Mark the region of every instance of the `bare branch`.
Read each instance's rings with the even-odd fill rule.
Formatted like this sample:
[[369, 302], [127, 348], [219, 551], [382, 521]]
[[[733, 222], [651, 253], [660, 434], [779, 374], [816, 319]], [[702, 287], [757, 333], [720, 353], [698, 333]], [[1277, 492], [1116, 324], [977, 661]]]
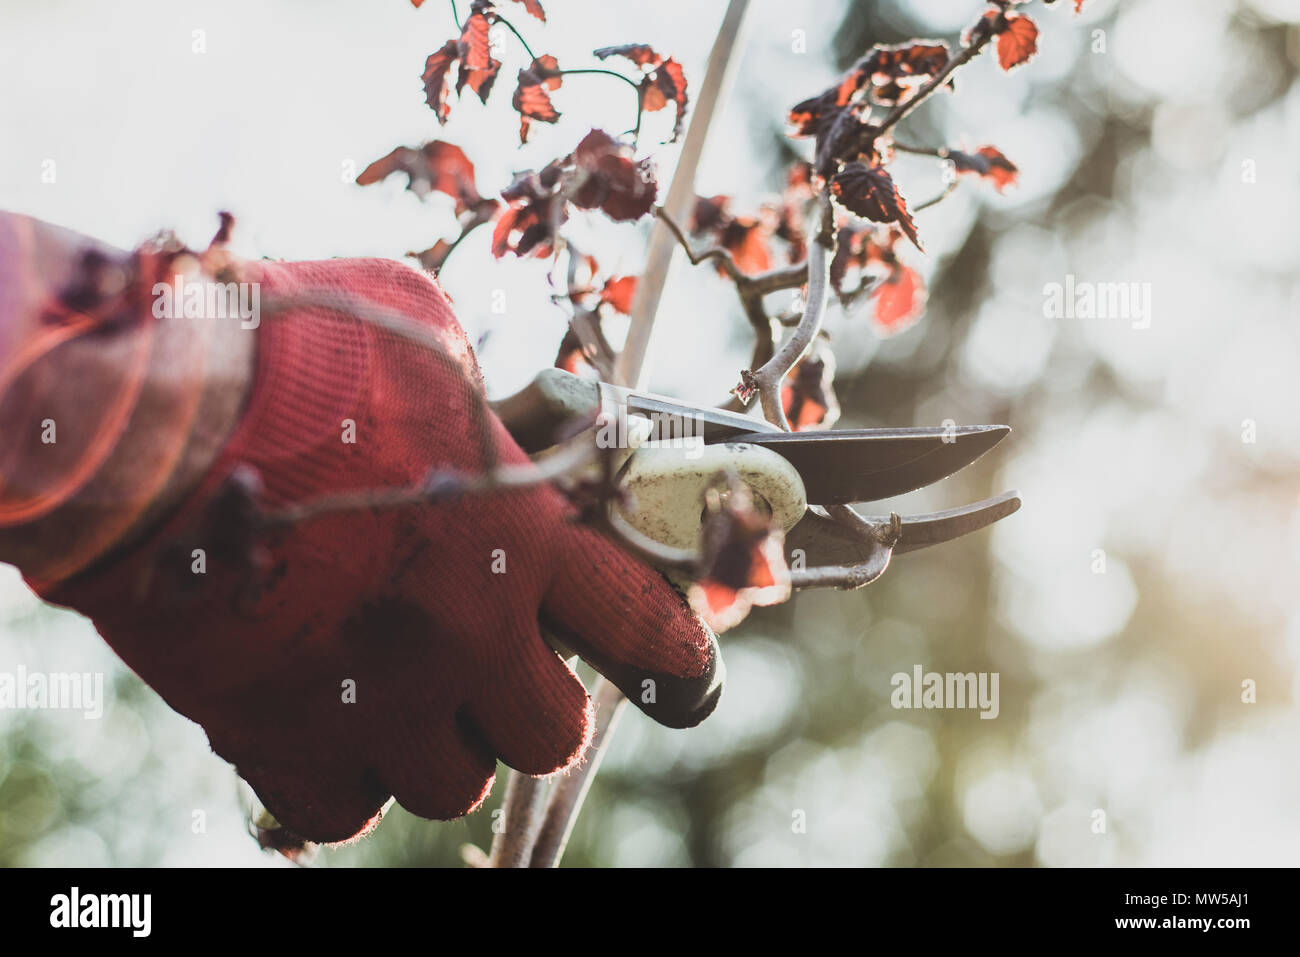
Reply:
[[829, 281], [829, 246], [833, 243], [829, 239], [832, 215], [829, 196], [824, 191], [819, 200], [821, 223], [818, 235], [809, 247], [808, 268], [808, 294], [803, 316], [799, 324], [772, 358], [756, 371], [743, 373], [744, 384], [757, 390], [766, 420], [788, 431], [790, 427], [781, 403], [781, 385], [785, 377], [808, 349], [819, 332], [825, 311]]
[[928, 156], [942, 159], [946, 157], [946, 150], [912, 146], [895, 140], [893, 146], [896, 151], [916, 155]]
[[261, 517], [266, 527], [295, 524], [323, 515], [346, 511], [387, 509], [434, 504], [470, 494], [484, 494], [530, 487], [570, 475], [596, 458], [597, 450], [591, 435], [584, 433], [538, 463], [503, 465], [477, 476], [455, 472], [435, 473], [432, 478], [417, 486], [369, 489], [320, 497], [271, 511]]
[[[951, 57], [941, 70], [921, 87], [913, 97], [896, 105], [883, 119], [878, 126], [877, 135], [887, 132], [921, 105], [925, 100], [945, 83], [954, 71], [980, 54], [993, 38], [994, 33], [992, 27], [977, 32], [972, 44], [963, 47]], [[1005, 16], [1005, 9], [1000, 16]]]
[[954, 178], [947, 184], [942, 192], [934, 197], [915, 206], [912, 211], [914, 214], [923, 210], [936, 206], [951, 195], [957, 188], [959, 184], [958, 179]]
[[[693, 113], [663, 205], [679, 216], [688, 212], [694, 194], [695, 176], [717, 105], [722, 100], [738, 58], [735, 54], [749, 0], [729, 0], [709, 55], [704, 79], [696, 94]], [[616, 382], [638, 388], [645, 377], [644, 364], [656, 315], [675, 249], [672, 237], [666, 235], [663, 229], [652, 227], [645, 265], [634, 295], [627, 336], [616, 366]]]
[[504, 827], [494, 837], [486, 866], [496, 868], [522, 868], [528, 866], [539, 828], [547, 792], [547, 781], [512, 770], [507, 785], [503, 805]]
[[570, 838], [578, 814], [604, 755], [604, 744], [613, 731], [628, 701], [615, 686], [603, 678], [598, 679], [592, 695], [596, 716], [596, 728], [583, 762], [558, 779], [552, 792], [545, 817], [533, 849], [530, 868], [551, 868], [557, 866]]
[[[807, 280], [807, 266], [805, 262], [775, 269], [752, 276], [745, 273], [739, 268], [730, 252], [722, 247], [712, 247], [699, 251], [694, 250], [680, 225], [660, 206], [654, 212], [666, 225], [694, 266], [707, 261], [715, 261], [734, 285], [746, 316], [755, 334], [755, 345], [750, 368], [758, 368], [770, 360], [774, 352], [772, 321], [765, 308], [764, 297], [769, 293], [802, 287]], [[737, 401], [726, 405], [743, 410], [744, 404]]]

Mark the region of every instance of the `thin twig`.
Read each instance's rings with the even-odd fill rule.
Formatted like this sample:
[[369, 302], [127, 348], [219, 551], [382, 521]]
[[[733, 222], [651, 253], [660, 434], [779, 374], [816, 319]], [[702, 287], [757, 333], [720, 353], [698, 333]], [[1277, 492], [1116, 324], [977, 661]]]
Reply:
[[628, 701], [615, 686], [603, 678], [599, 678], [592, 692], [596, 722], [593, 738], [582, 763], [557, 780], [551, 795], [546, 814], [534, 845], [530, 867], [539, 868], [556, 867], [567, 845], [581, 807], [604, 755], [604, 747]]
[[558, 72], [558, 76], [585, 75], [604, 75], [619, 79], [630, 85], [634, 91], [637, 99], [636, 121], [634, 127], [626, 132], [632, 133], [634, 148], [637, 144], [643, 120], [644, 108], [644, 102], [640, 85], [629, 77], [615, 71], [601, 68], [582, 68], [570, 70], [562, 70]]
[[[693, 113], [663, 205], [674, 216], [685, 217], [693, 201], [695, 175], [706, 143], [711, 122], [738, 59], [735, 54], [749, 0], [729, 0], [722, 22], [710, 52], [704, 80], [697, 93]], [[618, 384], [640, 387], [645, 379], [644, 366], [655, 318], [676, 247], [675, 239], [657, 223], [652, 229], [645, 265], [634, 296], [627, 337], [616, 367]]]
[[503, 800], [502, 829], [495, 834], [486, 866], [496, 868], [521, 868], [528, 867], [539, 828], [547, 794], [547, 781], [512, 770]]
[[[694, 179], [715, 108], [723, 93], [749, 0], [730, 0], [711, 52], [705, 74], [665, 204], [672, 211], [685, 211], [694, 195]], [[585, 763], [556, 785], [548, 803], [546, 818], [534, 857], [534, 866], [548, 867], [557, 865], [603, 753], [603, 747], [626, 701], [617, 688], [601, 679], [596, 686], [597, 724], [595, 738], [587, 750]], [[652, 231], [647, 260], [635, 293], [627, 339], [616, 365], [616, 381], [620, 384], [638, 386], [643, 376], [644, 359], [663, 287], [675, 248], [673, 238], [660, 228]], [[605, 504], [606, 518], [611, 510]]]
[[941, 193], [913, 207], [912, 212], [916, 213], [935, 206], [944, 200], [954, 192], [959, 184], [955, 178], [949, 182]]
[[603, 380], [612, 376], [616, 354], [605, 336], [598, 304], [596, 309], [587, 309], [579, 306], [576, 297], [595, 292], [595, 290], [581, 290], [577, 283], [577, 267], [583, 255], [570, 241], [566, 240], [565, 245], [568, 256], [566, 275], [567, 297], [574, 310], [568, 324], [582, 347], [587, 360], [595, 367]]
[[766, 420], [789, 432], [790, 427], [781, 403], [781, 386], [785, 377], [808, 349], [820, 330], [827, 300], [830, 258], [829, 254], [832, 213], [828, 194], [822, 193], [819, 203], [821, 220], [817, 238], [809, 246], [808, 267], [808, 295], [802, 320], [772, 358], [756, 371], [746, 371], [742, 375], [745, 387], [757, 391]]
[[[484, 220], [475, 220], [461, 230], [460, 234], [451, 243], [443, 255], [442, 261], [434, 272], [440, 278], [444, 267], [447, 261], [466, 238], [479, 226], [484, 224]], [[414, 255], [408, 252], [408, 256]]]
[[433, 504], [472, 494], [484, 494], [532, 487], [570, 475], [596, 458], [597, 450], [591, 436], [585, 433], [557, 452], [536, 463], [521, 465], [503, 465], [479, 475], [449, 472], [418, 485], [371, 489], [320, 497], [267, 512], [262, 517], [263, 525], [269, 527], [295, 524], [329, 514], [363, 510], [381, 510]]
[[[885, 116], [877, 127], [876, 135], [878, 136], [888, 131], [919, 107], [928, 97], [943, 85], [954, 71], [980, 54], [993, 38], [995, 24], [988, 24], [969, 46], [965, 46], [952, 56], [938, 73], [918, 89], [917, 93], [909, 99], [896, 105]], [[977, 27], [984, 22], [982, 18], [977, 23]], [[1006, 10], [999, 15], [1005, 17]]]
[[940, 158], [944, 158], [947, 150], [922, 147], [918, 147], [905, 144], [895, 140], [892, 146], [896, 151], [916, 155]]
[[681, 227], [665, 209], [657, 207], [654, 214], [667, 226], [693, 266], [708, 261], [715, 261], [734, 285], [743, 309], [755, 335], [755, 346], [750, 368], [760, 367], [772, 357], [774, 350], [772, 324], [764, 304], [764, 297], [771, 292], [799, 288], [807, 282], [807, 261], [753, 275], [746, 274], [739, 268], [730, 252], [723, 247], [717, 246], [698, 251], [694, 250]]
[[495, 22], [499, 23], [507, 27], [515, 36], [523, 47], [529, 58], [530, 62], [535, 61], [536, 57], [530, 46], [517, 29], [510, 21], [498, 13], [495, 16]]

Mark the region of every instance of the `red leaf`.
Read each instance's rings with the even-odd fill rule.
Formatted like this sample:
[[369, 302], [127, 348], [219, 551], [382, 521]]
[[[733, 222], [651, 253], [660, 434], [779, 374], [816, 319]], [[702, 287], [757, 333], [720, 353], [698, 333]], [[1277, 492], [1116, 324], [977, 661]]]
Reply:
[[662, 109], [670, 103], [676, 103], [676, 117], [672, 141], [678, 139], [682, 131], [687, 102], [686, 83], [681, 66], [678, 62], [671, 58], [664, 61], [654, 70], [646, 74], [641, 83], [642, 105], [646, 111], [653, 112]]
[[722, 232], [721, 245], [730, 251], [737, 267], [744, 273], [753, 274], [764, 272], [772, 268], [772, 259], [768, 243], [769, 232], [759, 220], [744, 218], [737, 218], [728, 223]]
[[490, 39], [490, 23], [485, 12], [491, 9], [489, 5], [476, 3], [473, 10], [464, 23], [461, 36], [457, 44], [460, 61], [460, 70], [456, 88], [459, 93], [467, 84], [485, 104], [502, 63], [491, 56]]
[[472, 71], [486, 70], [490, 68], [492, 60], [490, 45], [490, 25], [483, 8], [476, 4], [474, 10], [465, 20], [458, 43], [459, 55], [464, 67]]
[[903, 92], [899, 81], [936, 76], [948, 62], [950, 54], [949, 46], [944, 41], [915, 41], [897, 46], [876, 46], [849, 69], [838, 83], [817, 96], [804, 100], [791, 109], [787, 120], [796, 128], [795, 136], [808, 136], [824, 132], [826, 126], [841, 109], [849, 105], [857, 91], [869, 83], [877, 84], [883, 89], [888, 85], [898, 87], [898, 96]]
[[691, 590], [692, 604], [714, 630], [723, 630], [739, 622], [754, 604], [773, 604], [787, 599], [790, 591], [790, 578], [782, 550], [783, 535], [772, 526], [771, 518], [754, 509], [751, 499], [740, 490], [733, 489], [730, 500], [719, 505], [712, 499], [702, 532], [699, 582]]
[[575, 375], [593, 368], [588, 361], [581, 341], [573, 329], [569, 328], [566, 332], [559, 347], [555, 361], [554, 366]]
[[405, 255], [416, 259], [424, 270], [435, 273], [440, 269], [453, 245], [444, 239], [439, 239], [433, 246], [425, 250], [417, 252], [409, 252]]
[[606, 59], [611, 56], [620, 56], [628, 59], [639, 66], [647, 66], [656, 67], [662, 62], [662, 58], [648, 45], [634, 43], [600, 48], [593, 51], [593, 55], [602, 60]]
[[877, 48], [880, 54], [880, 61], [875, 72], [875, 78], [897, 79], [909, 76], [921, 76], [932, 77], [938, 74], [950, 59], [950, 49], [945, 41], [914, 41], [890, 48], [883, 46]]
[[530, 68], [519, 71], [517, 88], [512, 99], [512, 106], [521, 113], [520, 143], [526, 142], [530, 121], [555, 123], [562, 115], [554, 108], [547, 91], [558, 88], [562, 81], [554, 56], [543, 56], [535, 60]]
[[888, 172], [881, 167], [870, 167], [860, 162], [854, 162], [845, 166], [831, 181], [831, 191], [843, 207], [872, 221], [885, 223], [892, 222], [897, 224], [914, 244], [921, 248], [915, 225], [904, 201]]
[[862, 58], [846, 73], [837, 86], [833, 88], [835, 106], [846, 106], [858, 90], [870, 83], [882, 89], [897, 87], [897, 94], [878, 95], [878, 99], [897, 99], [902, 93], [901, 82], [917, 78], [927, 78], [937, 75], [948, 62], [951, 51], [944, 41], [914, 41], [896, 46], [879, 45]]
[[609, 304], [618, 312], [625, 315], [630, 314], [637, 285], [637, 277], [633, 276], [613, 277], [606, 281], [601, 291], [600, 302]]
[[599, 208], [615, 221], [631, 221], [648, 214], [653, 207], [658, 186], [650, 160], [634, 162], [631, 149], [620, 144], [601, 130], [592, 130], [582, 141], [573, 154], [575, 165], [586, 178], [571, 199], [576, 206], [587, 209]]
[[[739, 596], [739, 590], [712, 580], [704, 580], [697, 586], [700, 590], [701, 602], [706, 610], [705, 616], [707, 620], [718, 621], [723, 618], [731, 618], [730, 611], [737, 603]], [[742, 618], [748, 609], [741, 613]]]
[[526, 11], [541, 21], [546, 23], [546, 14], [539, 0], [515, 0], [524, 5]]
[[926, 300], [926, 292], [920, 276], [914, 269], [898, 264], [892, 274], [879, 284], [876, 294], [875, 323], [882, 334], [891, 335], [899, 333], [916, 321], [924, 311]]
[[422, 4], [425, 0], [411, 0], [414, 7], [418, 9]]
[[405, 172], [409, 178], [407, 188], [423, 198], [433, 191], [441, 192], [456, 200], [455, 212], [458, 217], [470, 210], [481, 216], [490, 216], [490, 211], [485, 206], [495, 209], [497, 201], [483, 198], [476, 188], [474, 167], [461, 148], [449, 143], [435, 140], [425, 144], [417, 149], [398, 147], [382, 158], [368, 165], [355, 180], [360, 185], [369, 185], [380, 181], [395, 172]]
[[730, 196], [718, 195], [707, 198], [697, 196], [691, 219], [690, 232], [697, 233], [715, 231], [720, 231], [730, 220], [728, 209], [731, 200]]
[[836, 108], [836, 91], [832, 90], [800, 102], [789, 110], [787, 121], [794, 129], [790, 135], [797, 138], [815, 135], [825, 122], [828, 113]]
[[860, 255], [862, 246], [861, 235], [850, 227], [842, 227], [837, 233], [834, 253], [829, 270], [829, 280], [832, 288], [837, 295], [841, 294], [843, 283], [850, 265], [857, 265], [861, 268]]
[[790, 201], [811, 199], [814, 193], [812, 185], [812, 177], [813, 171], [811, 163], [800, 160], [791, 164], [787, 171], [786, 199]]
[[458, 42], [450, 39], [444, 46], [427, 58], [424, 72], [421, 77], [424, 84], [426, 102], [435, 112], [440, 122], [445, 123], [448, 118], [450, 107], [447, 77], [451, 66], [458, 56]]
[[593, 54], [603, 60], [611, 56], [623, 57], [646, 70], [640, 85], [642, 109], [651, 112], [661, 110], [670, 103], [676, 103], [677, 112], [672, 141], [676, 140], [681, 134], [687, 102], [686, 83], [680, 63], [671, 58], [664, 58], [646, 44], [626, 44], [596, 49]]
[[529, 69], [541, 79], [548, 90], [555, 90], [560, 88], [563, 81], [562, 72], [559, 67], [557, 59], [553, 56], [544, 54], [534, 60]]
[[514, 204], [504, 212], [498, 220], [493, 232], [492, 247], [493, 256], [499, 258], [509, 251], [520, 257], [532, 256], [543, 259], [551, 253], [553, 246], [553, 236], [549, 202], [539, 204], [525, 203]]
[[812, 164], [798, 160], [787, 169], [787, 185], [782, 195], [775, 234], [790, 244], [788, 256], [791, 262], [801, 262], [806, 254], [806, 238], [804, 228], [804, 208], [814, 195], [812, 183]]
[[1024, 63], [1037, 52], [1038, 27], [1029, 17], [1007, 12], [1005, 16], [1005, 26], [999, 33], [997, 40], [997, 52], [1000, 65], [1006, 71]]
[[783, 408], [794, 432], [830, 428], [839, 417], [840, 409], [833, 387], [834, 359], [824, 337], [818, 337], [814, 342], [812, 350], [791, 370], [782, 391]]
[[815, 172], [824, 178], [832, 177], [841, 164], [851, 162], [865, 156], [873, 156], [875, 152], [875, 139], [878, 134], [878, 127], [863, 120], [860, 111], [863, 107], [858, 103], [837, 109], [823, 117], [816, 131], [815, 146]]
[[1019, 169], [997, 149], [988, 145], [980, 147], [972, 153], [957, 151], [948, 151], [946, 155], [953, 163], [957, 173], [972, 173], [992, 181], [999, 192], [1003, 192], [1006, 186], [1017, 184]]
[[510, 250], [520, 257], [531, 256], [542, 258], [550, 255], [554, 247], [554, 231], [568, 219], [567, 205], [555, 208], [558, 197], [557, 190], [562, 180], [561, 161], [550, 163], [541, 172], [527, 171], [516, 175], [515, 180], [500, 194], [511, 204], [497, 221], [493, 234], [492, 251], [498, 259]]
[[482, 70], [470, 70], [462, 61], [460, 68], [456, 88], [458, 95], [467, 84], [473, 92], [477, 94], [482, 102], [486, 104], [489, 94], [501, 67], [500, 61], [492, 60], [488, 69]]

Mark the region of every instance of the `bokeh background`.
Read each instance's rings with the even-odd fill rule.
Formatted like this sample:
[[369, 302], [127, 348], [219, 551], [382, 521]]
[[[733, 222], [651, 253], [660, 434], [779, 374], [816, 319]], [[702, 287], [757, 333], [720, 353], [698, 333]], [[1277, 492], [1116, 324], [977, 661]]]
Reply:
[[[900, 559], [881, 581], [858, 593], [806, 593], [723, 636], [730, 681], [717, 714], [695, 731], [670, 732], [628, 711], [566, 855], [566, 865], [1283, 865], [1299, 860], [1300, 494], [1300, 164], [1300, 0], [1087, 0], [1079, 18], [1066, 2], [1028, 7], [1042, 27], [1039, 56], [1008, 76], [985, 55], [900, 130], [912, 144], [998, 145], [1023, 171], [1005, 197], [973, 180], [917, 219], [928, 253], [911, 258], [931, 286], [928, 314], [900, 336], [879, 338], [865, 305], [829, 313], [845, 427], [1005, 422], [1016, 431], [996, 452], [943, 485], [872, 510], [930, 511], [1019, 487], [1026, 507], [991, 532]], [[506, 78], [489, 107], [463, 100], [441, 130], [420, 93], [422, 61], [454, 31], [446, 2], [307, 0], [137, 0], [125, 3], [0, 1], [0, 204], [128, 246], [165, 226], [202, 245], [222, 208], [238, 215], [237, 250], [253, 257], [401, 256], [454, 233], [449, 201], [420, 202], [395, 180], [362, 190], [350, 178], [393, 146], [444, 137], [470, 152], [484, 193], [570, 149], [590, 126], [630, 127], [629, 91], [612, 79], [572, 77], [554, 97], [565, 118], [519, 150]], [[169, 711], [73, 614], [40, 606], [10, 567], [0, 565], [0, 671], [105, 671], [111, 699], [102, 721], [71, 712], [0, 710], [0, 863], [7, 865], [287, 865], [246, 838], [237, 780], [197, 727]], [[823, 87], [873, 43], [958, 34], [979, 15], [980, 0], [753, 1], [735, 85], [715, 125], [696, 188], [754, 210], [810, 144], [784, 138], [784, 110]], [[512, 392], [552, 360], [567, 318], [550, 300], [544, 265], [492, 260], [485, 229], [457, 250], [441, 277], [479, 349], [493, 394]], [[666, 290], [651, 355], [654, 390], [718, 402], [749, 358], [749, 330], [725, 282], [678, 259]], [[576, 67], [594, 47], [640, 40], [677, 56], [696, 85], [725, 4], [718, 0], [658, 0], [653, 4], [548, 0], [548, 27], [508, 10], [535, 49]], [[322, 865], [457, 864], [460, 844], [487, 845], [504, 775], [484, 810], [460, 822], [432, 824], [395, 809], [371, 840], [317, 856]], [[999, 671], [1001, 715], [892, 709], [890, 676], [919, 664], [931, 671]], [[1082, 281], [1150, 283], [1153, 321], [1045, 318], [1043, 288], [1070, 273]], [[648, 228], [576, 222], [573, 229], [615, 272], [638, 272]], [[943, 188], [937, 161], [902, 157], [897, 179], [914, 206]], [[651, 116], [644, 139], [668, 180], [676, 155], [665, 116]], [[526, 63], [507, 36], [504, 78]], [[492, 312], [492, 291], [505, 290], [505, 314]]]

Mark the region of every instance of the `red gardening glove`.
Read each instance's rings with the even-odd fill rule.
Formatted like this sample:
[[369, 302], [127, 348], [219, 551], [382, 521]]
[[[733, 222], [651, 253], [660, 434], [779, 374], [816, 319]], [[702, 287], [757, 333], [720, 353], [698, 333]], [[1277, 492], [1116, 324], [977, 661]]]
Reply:
[[[659, 723], [690, 727], [711, 713], [720, 696], [723, 671], [714, 638], [665, 579], [590, 530], [573, 523], [565, 500], [548, 484], [424, 505], [337, 511], [267, 531], [248, 522], [250, 507], [271, 511], [333, 495], [416, 485], [437, 471], [473, 474], [483, 471], [475, 418], [479, 373], [469, 346], [437, 284], [410, 268], [380, 259], [245, 265], [243, 279], [261, 283], [254, 383], [240, 422], [197, 487], [154, 531], [65, 581], [32, 583], [47, 600], [83, 611], [127, 663], [176, 709], [204, 726], [214, 751], [233, 763], [281, 823], [308, 840], [336, 843], [372, 826], [390, 795], [418, 816], [448, 820], [474, 809], [491, 789], [497, 759], [525, 773], [543, 775], [568, 767], [580, 757], [592, 731], [591, 705], [582, 684], [542, 637], [538, 619]], [[402, 316], [436, 334], [446, 350], [440, 354], [344, 312], [301, 303], [344, 296]], [[488, 421], [499, 464], [528, 460], [493, 415]], [[126, 436], [150, 423], [131, 419]]]

